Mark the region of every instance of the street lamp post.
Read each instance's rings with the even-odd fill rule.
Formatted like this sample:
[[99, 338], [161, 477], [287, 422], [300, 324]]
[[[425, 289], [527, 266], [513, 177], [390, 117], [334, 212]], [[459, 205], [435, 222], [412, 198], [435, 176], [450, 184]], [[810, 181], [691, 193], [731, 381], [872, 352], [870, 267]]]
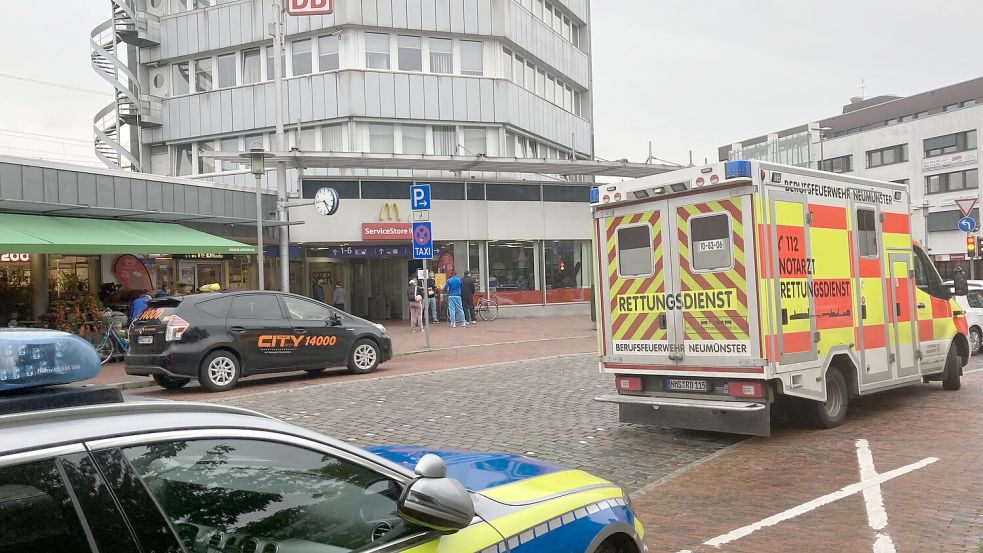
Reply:
[[250, 159], [250, 169], [256, 180], [256, 215], [258, 263], [257, 271], [258, 275], [258, 290], [265, 290], [265, 268], [263, 230], [262, 195], [261, 179], [265, 171], [265, 158], [274, 157], [272, 153], [265, 151], [261, 143], [253, 141], [247, 153], [240, 154], [241, 157]]

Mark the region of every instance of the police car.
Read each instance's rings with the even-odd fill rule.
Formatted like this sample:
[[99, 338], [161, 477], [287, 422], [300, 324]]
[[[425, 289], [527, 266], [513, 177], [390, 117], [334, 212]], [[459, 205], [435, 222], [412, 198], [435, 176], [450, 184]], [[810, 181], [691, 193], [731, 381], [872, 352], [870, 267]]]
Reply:
[[380, 447], [367, 451], [256, 412], [223, 405], [159, 401], [131, 401], [112, 388], [62, 386], [95, 376], [100, 363], [92, 347], [80, 338], [56, 331], [3, 330], [0, 338], [0, 548], [11, 551], [209, 553], [476, 552], [548, 552], [635, 553], [645, 551], [642, 528], [620, 487], [589, 474], [509, 454], [427, 450], [413, 447]]

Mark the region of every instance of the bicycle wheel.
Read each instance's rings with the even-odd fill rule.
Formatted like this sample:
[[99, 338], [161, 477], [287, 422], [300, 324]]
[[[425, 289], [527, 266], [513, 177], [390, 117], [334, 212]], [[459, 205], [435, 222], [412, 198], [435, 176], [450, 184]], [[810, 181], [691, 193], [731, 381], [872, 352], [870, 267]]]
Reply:
[[478, 311], [478, 316], [484, 321], [494, 321], [498, 315], [498, 304], [490, 300], [484, 300], [479, 304]]
[[100, 359], [101, 364], [104, 364], [112, 358], [114, 351], [114, 345], [107, 333], [89, 333], [84, 338], [94, 347]]

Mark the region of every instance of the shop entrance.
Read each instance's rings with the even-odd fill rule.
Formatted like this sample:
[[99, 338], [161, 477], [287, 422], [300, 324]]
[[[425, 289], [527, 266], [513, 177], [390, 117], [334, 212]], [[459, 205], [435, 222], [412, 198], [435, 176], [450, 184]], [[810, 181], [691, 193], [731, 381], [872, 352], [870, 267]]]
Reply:
[[197, 291], [202, 286], [218, 282], [221, 286], [225, 286], [224, 279], [223, 264], [220, 262], [180, 262], [180, 281], [191, 285], [193, 290]]
[[379, 321], [393, 319], [402, 319], [408, 316], [405, 294], [409, 278], [407, 260], [394, 258], [362, 258], [342, 259], [309, 257], [307, 261], [307, 289], [302, 293], [312, 298], [314, 294], [314, 282], [319, 280], [324, 282], [323, 287], [326, 302], [331, 303], [332, 293], [336, 282], [341, 282], [346, 291], [346, 311], [360, 317]]

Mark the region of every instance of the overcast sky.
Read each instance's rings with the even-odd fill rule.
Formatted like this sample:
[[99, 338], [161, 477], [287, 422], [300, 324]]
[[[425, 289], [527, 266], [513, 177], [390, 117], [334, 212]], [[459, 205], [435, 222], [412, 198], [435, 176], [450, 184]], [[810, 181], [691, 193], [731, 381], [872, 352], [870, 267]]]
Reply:
[[[946, 0], [938, 2], [901, 0], [593, 0], [594, 81], [597, 155], [643, 162], [651, 139], [656, 157], [685, 164], [691, 149], [697, 163], [716, 157], [716, 147], [835, 114], [850, 97], [861, 94], [861, 81], [865, 82], [867, 96], [889, 93], [907, 95], [982, 76], [979, 36], [983, 5], [979, 0]], [[41, 16], [38, 3], [5, 1], [0, 6], [8, 55], [0, 59], [0, 74], [54, 82], [62, 85], [104, 91], [101, 95], [46, 86], [0, 76], [0, 153], [92, 163], [91, 130], [93, 114], [111, 100], [110, 89], [90, 68], [88, 39], [91, 29], [109, 16], [109, 0], [59, 0], [52, 11]], [[30, 137], [10, 131], [44, 134], [61, 138]]]

